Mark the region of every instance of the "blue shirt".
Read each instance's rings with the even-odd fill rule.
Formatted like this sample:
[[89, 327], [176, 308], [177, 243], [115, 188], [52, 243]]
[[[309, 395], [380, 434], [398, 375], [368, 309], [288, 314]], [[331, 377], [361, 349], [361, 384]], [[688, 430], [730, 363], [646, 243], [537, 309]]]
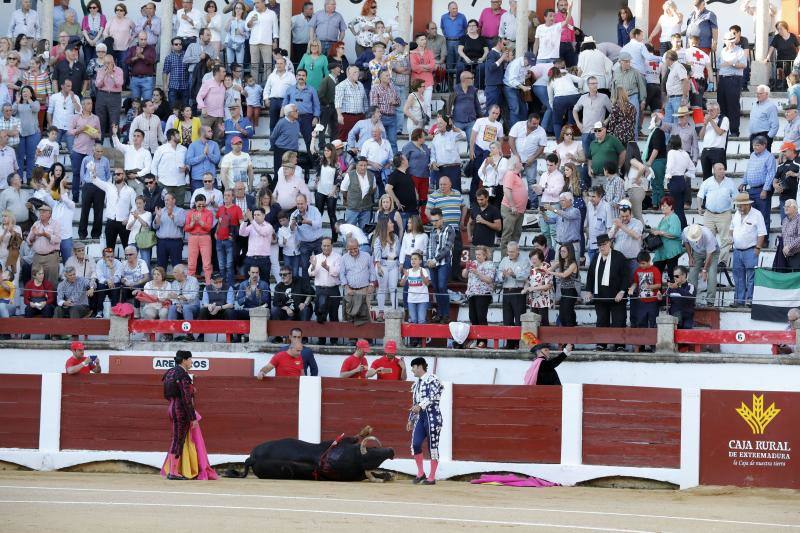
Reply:
[[[217, 173], [217, 166], [221, 158], [218, 143], [211, 141], [206, 141], [198, 140], [191, 143], [188, 148], [185, 158], [186, 165], [190, 167], [191, 180], [196, 181], [201, 181], [204, 173], [211, 173], [216, 179]], [[209, 147], [208, 154], [203, 153], [207, 144]]]
[[247, 290], [250, 284], [250, 280], [246, 279], [237, 286], [236, 295], [236, 302], [241, 308], [248, 309], [261, 306], [271, 307], [271, 297], [269, 285], [263, 280], [259, 280], [257, 286], [257, 291], [252, 291], [248, 297]]
[[111, 179], [111, 173], [109, 160], [103, 155], [100, 160], [96, 160], [92, 154], [83, 159], [80, 170], [81, 182], [83, 184], [91, 182], [92, 178], [88, 174], [88, 165], [91, 161], [95, 163], [95, 172], [98, 179], [105, 182], [109, 182]]
[[698, 192], [698, 198], [705, 201], [705, 208], [715, 213], [730, 212], [733, 208], [733, 200], [738, 193], [736, 186], [730, 178], [726, 177], [720, 182], [717, 182], [716, 178], [712, 176], [703, 181]]
[[772, 189], [772, 182], [777, 169], [775, 158], [766, 148], [760, 155], [755, 152], [751, 153], [745, 173], [743, 183], [750, 188], [755, 188], [762, 187], [768, 191]]
[[225, 137], [225, 153], [231, 152], [231, 141], [235, 136], [239, 136], [243, 140], [242, 149], [243, 152], [249, 152], [250, 143], [250, 139], [254, 134], [254, 129], [250, 120], [246, 117], [241, 116], [237, 122], [240, 127], [245, 130], [245, 134], [236, 129], [234, 121], [231, 119], [226, 119], [224, 123]]
[[298, 119], [291, 122], [285, 117], [279, 120], [274, 129], [270, 134], [270, 139], [272, 147], [276, 147], [285, 150], [299, 151], [300, 128]]
[[[301, 357], [303, 361], [305, 375], [314, 376], [318, 376], [318, 367], [314, 355], [313, 351], [308, 347], [304, 347], [301, 351]], [[285, 351], [289, 349], [290, 345], [286, 345], [281, 347], [279, 351]]]
[[750, 116], [749, 129], [751, 134], [763, 132], [767, 132], [767, 134], [770, 138], [774, 138], [777, 133], [779, 125], [778, 116], [778, 112], [776, 104], [770, 100], [763, 102], [754, 102], [752, 106]]
[[170, 52], [164, 61], [163, 72], [169, 75], [169, 84], [168, 89], [181, 90], [189, 89], [188, 76], [188, 72], [183, 63], [183, 57], [184, 53], [177, 54], [174, 52]]
[[[322, 217], [319, 211], [315, 206], [309, 205], [306, 212], [305, 217], [309, 219], [312, 223], [311, 225], [303, 224], [298, 221], [297, 230], [297, 242], [312, 242], [322, 238], [323, 237], [322, 222]], [[294, 220], [294, 217], [302, 218], [298, 209], [293, 211], [290, 220]]]
[[713, 37], [712, 30], [718, 28], [717, 18], [714, 13], [705, 8], [699, 14], [693, 10], [687, 19], [686, 34], [687, 38], [695, 35], [699, 37], [699, 48], [710, 48], [712, 43]]
[[458, 13], [454, 19], [451, 18], [449, 12], [444, 14], [443, 14], [440, 20], [440, 28], [446, 39], [459, 39], [465, 35], [467, 29], [468, 23], [467, 19], [462, 13]]
[[413, 176], [422, 177], [429, 177], [429, 168], [431, 155], [429, 147], [425, 144], [418, 148], [413, 142], [408, 142], [403, 147], [401, 152], [409, 162], [408, 173]]
[[359, 120], [348, 133], [347, 146], [351, 148], [358, 148], [359, 151], [365, 142], [371, 138], [374, 127], [371, 118]]
[[185, 210], [176, 206], [173, 209], [173, 215], [171, 219], [165, 206], [161, 211], [160, 223], [157, 217], [154, 213], [153, 220], [153, 226], [156, 230], [156, 236], [160, 239], [183, 239], [184, 235], [182, 228], [185, 224], [186, 214]]
[[299, 114], [313, 114], [314, 117], [319, 118], [320, 114], [320, 105], [317, 91], [312, 87], [307, 85], [301, 90], [295, 85], [289, 87], [283, 101], [283, 107], [291, 103], [297, 106]]
[[492, 85], [499, 86], [503, 85], [503, 79], [507, 65], [504, 61], [499, 68], [496, 63], [500, 58], [501, 54], [493, 47], [488, 53], [485, 63], [485, 85]]

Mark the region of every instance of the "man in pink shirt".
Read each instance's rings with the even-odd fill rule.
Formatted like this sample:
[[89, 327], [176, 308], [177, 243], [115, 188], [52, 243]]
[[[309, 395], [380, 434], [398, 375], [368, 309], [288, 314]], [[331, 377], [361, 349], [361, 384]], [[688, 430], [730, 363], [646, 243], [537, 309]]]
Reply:
[[204, 276], [206, 285], [211, 285], [212, 265], [211, 231], [213, 227], [214, 217], [212, 211], [206, 208], [206, 198], [203, 194], [199, 194], [194, 198], [195, 208], [187, 212], [184, 230], [188, 237], [188, 276], [194, 276], [197, 269], [197, 259], [198, 251], [202, 258]]
[[491, 0], [491, 7], [483, 9], [478, 20], [480, 28], [480, 35], [491, 42], [489, 43], [493, 45], [499, 33], [500, 21], [501, 17], [506, 11], [501, 8], [502, 0]]
[[564, 59], [567, 67], [569, 68], [577, 65], [578, 55], [575, 49], [575, 37], [574, 20], [571, 13], [572, 6], [569, 0], [558, 0], [556, 5], [555, 22], [568, 22], [562, 28], [560, 44], [560, 57]]
[[256, 207], [252, 212], [248, 210], [239, 227], [239, 236], [248, 238], [247, 251], [247, 255], [244, 262], [248, 269], [254, 266], [259, 267], [261, 279], [269, 280], [271, 261], [270, 256], [274, 230], [273, 226], [269, 223], [265, 221], [265, 214], [264, 209], [260, 207]]
[[96, 104], [96, 113], [100, 120], [100, 128], [102, 137], [112, 137], [112, 126], [118, 124], [121, 110], [121, 93], [123, 85], [123, 72], [121, 68], [116, 66], [113, 54], [106, 54], [103, 67], [96, 70], [95, 85], [97, 89]]
[[518, 241], [521, 235], [523, 219], [528, 202], [527, 183], [520, 175], [523, 166], [518, 156], [514, 155], [510, 159], [509, 168], [502, 180], [504, 195], [501, 205], [501, 215], [503, 223], [501, 238], [501, 255], [505, 256], [508, 243], [512, 241]]
[[225, 74], [224, 66], [220, 65], [216, 65], [212, 70], [212, 77], [204, 82], [202, 84], [196, 98], [197, 103], [197, 107], [201, 112], [201, 124], [211, 127], [214, 139], [219, 139], [222, 135], [222, 130], [221, 128], [224, 123], [224, 102], [226, 89], [223, 82]]

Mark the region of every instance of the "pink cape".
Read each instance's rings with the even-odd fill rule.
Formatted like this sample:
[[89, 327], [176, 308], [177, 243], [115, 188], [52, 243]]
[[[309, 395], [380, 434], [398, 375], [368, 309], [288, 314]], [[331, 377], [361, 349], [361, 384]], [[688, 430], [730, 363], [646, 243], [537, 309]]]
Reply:
[[[209, 462], [208, 455], [200, 427], [199, 422], [202, 418], [198, 412], [196, 412], [196, 418], [198, 422], [197, 426], [190, 426], [190, 437], [195, 447], [197, 456], [198, 474], [195, 479], [200, 480], [217, 480], [218, 476], [216, 472]], [[166, 478], [166, 471], [162, 465], [161, 475]], [[169, 453], [167, 459], [164, 464], [166, 465], [169, 458]]]
[[471, 480], [471, 484], [488, 484], [521, 487], [551, 487], [560, 485], [540, 478], [532, 477], [527, 478], [523, 477], [519, 477], [513, 474], [500, 475], [496, 474], [484, 474], [478, 479]]
[[524, 378], [524, 385], [536, 385], [539, 371], [541, 364], [545, 357], [540, 356], [533, 360], [530, 367], [526, 372]]

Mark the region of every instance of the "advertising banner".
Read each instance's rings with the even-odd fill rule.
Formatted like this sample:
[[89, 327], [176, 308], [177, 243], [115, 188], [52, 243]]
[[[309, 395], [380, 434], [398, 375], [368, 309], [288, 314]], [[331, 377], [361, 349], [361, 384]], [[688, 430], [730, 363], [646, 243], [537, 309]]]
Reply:
[[702, 390], [701, 396], [700, 484], [787, 488], [800, 489], [800, 461], [794, 457], [794, 452], [800, 444], [800, 392]]

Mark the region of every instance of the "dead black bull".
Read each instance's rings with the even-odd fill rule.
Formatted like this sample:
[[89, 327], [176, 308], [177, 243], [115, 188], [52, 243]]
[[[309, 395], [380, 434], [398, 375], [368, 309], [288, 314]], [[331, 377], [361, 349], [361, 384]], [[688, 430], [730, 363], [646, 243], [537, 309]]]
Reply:
[[[349, 437], [341, 436], [335, 440], [324, 441], [318, 444], [306, 442], [298, 439], [289, 438], [265, 442], [255, 447], [244, 463], [245, 467], [243, 474], [234, 469], [227, 469], [225, 477], [247, 477], [251, 469], [259, 479], [296, 479], [334, 481], [361, 481], [365, 479], [376, 482], [391, 480], [391, 475], [384, 472], [375, 472], [384, 461], [394, 458], [394, 449], [382, 447], [377, 438], [370, 435], [372, 430], [368, 425], [357, 436]], [[369, 442], [375, 443], [377, 446], [367, 447]]]

